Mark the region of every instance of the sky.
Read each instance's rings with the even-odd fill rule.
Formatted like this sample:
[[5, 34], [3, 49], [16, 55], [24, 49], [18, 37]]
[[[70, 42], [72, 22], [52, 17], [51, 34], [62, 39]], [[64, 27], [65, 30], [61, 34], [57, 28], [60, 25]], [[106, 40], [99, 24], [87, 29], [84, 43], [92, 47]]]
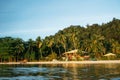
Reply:
[[88, 23], [89, 25], [94, 24], [99, 24], [106, 23], [110, 21], [115, 17], [115, 18], [120, 19], [120, 0], [0, 0], [0, 37], [4, 37], [9, 36], [16, 38], [18, 37], [23, 39], [24, 40], [32, 39], [34, 40], [39, 36], [44, 39], [47, 36], [53, 35], [58, 32], [58, 31], [70, 26], [71, 25], [78, 25], [83, 26], [85, 27]]

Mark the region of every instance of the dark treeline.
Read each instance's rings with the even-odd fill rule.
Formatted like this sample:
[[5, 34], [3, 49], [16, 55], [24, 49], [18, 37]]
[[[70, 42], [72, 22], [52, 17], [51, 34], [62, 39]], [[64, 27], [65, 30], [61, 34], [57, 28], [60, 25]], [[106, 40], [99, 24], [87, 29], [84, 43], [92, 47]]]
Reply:
[[36, 40], [29, 39], [28, 41], [24, 41], [20, 38], [16, 38], [8, 37], [0, 38], [0, 60], [1, 62], [8, 61], [18, 61], [25, 60], [25, 59], [29, 61], [49, 60], [56, 59], [60, 59], [62, 55], [64, 52], [76, 49], [80, 50], [79, 51], [79, 53], [77, 54], [84, 55], [81, 51], [85, 51], [89, 53], [87, 54], [93, 58], [100, 59], [102, 59], [103, 55], [104, 55], [111, 52], [117, 55], [117, 59], [119, 59], [120, 57], [120, 20], [115, 18], [112, 18], [114, 19], [110, 22], [101, 24], [100, 26], [99, 24], [87, 25], [86, 27], [76, 26], [71, 25], [71, 26], [59, 31], [55, 35], [51, 36], [45, 37], [45, 39], [41, 39], [41, 37], [37, 37]]

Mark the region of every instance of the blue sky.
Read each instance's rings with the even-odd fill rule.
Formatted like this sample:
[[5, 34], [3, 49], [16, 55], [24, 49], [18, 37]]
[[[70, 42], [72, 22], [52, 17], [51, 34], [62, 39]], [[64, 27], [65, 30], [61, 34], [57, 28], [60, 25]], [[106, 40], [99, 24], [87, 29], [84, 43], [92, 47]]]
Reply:
[[34, 40], [39, 36], [40, 36], [43, 38], [46, 36], [53, 35], [60, 30], [61, 30], [71, 25], [79, 25], [84, 26], [88, 24], [98, 23], [99, 24], [108, 22], [112, 20], [113, 18], [114, 17], [120, 19], [120, 0], [0, 0], [0, 37], [10, 36], [15, 37], [19, 37], [23, 39], [23, 40], [27, 40], [31, 38]]

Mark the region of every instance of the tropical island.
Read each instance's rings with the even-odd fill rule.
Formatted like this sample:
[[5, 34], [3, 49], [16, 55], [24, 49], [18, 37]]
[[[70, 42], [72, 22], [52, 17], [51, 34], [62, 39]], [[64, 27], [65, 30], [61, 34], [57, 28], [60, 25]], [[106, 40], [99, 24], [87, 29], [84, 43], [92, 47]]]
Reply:
[[120, 20], [115, 18], [113, 18], [113, 20], [107, 23], [99, 24], [86, 25], [85, 27], [78, 25], [72, 25], [62, 30], [59, 30], [55, 35], [47, 36], [43, 39], [39, 36], [36, 38], [36, 40], [29, 39], [28, 41], [25, 41], [20, 38], [6, 37], [1, 37], [0, 40], [0, 62], [17, 62], [24, 61], [22, 62], [46, 61], [86, 61], [111, 60], [120, 60]]

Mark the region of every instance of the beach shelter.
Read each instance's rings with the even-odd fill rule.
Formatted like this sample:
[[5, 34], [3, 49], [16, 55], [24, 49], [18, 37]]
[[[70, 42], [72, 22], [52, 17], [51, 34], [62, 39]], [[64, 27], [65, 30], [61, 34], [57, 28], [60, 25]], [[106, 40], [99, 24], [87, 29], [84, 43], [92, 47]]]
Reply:
[[65, 55], [66, 59], [70, 60], [75, 59], [76, 61], [76, 57], [77, 55], [78, 49], [74, 49], [76, 50], [72, 50], [64, 53], [62, 54]]
[[116, 56], [116, 54], [110, 53], [106, 54], [103, 56]]
[[103, 55], [108, 58], [106, 59], [114, 59], [116, 56], [116, 54], [110, 53]]

